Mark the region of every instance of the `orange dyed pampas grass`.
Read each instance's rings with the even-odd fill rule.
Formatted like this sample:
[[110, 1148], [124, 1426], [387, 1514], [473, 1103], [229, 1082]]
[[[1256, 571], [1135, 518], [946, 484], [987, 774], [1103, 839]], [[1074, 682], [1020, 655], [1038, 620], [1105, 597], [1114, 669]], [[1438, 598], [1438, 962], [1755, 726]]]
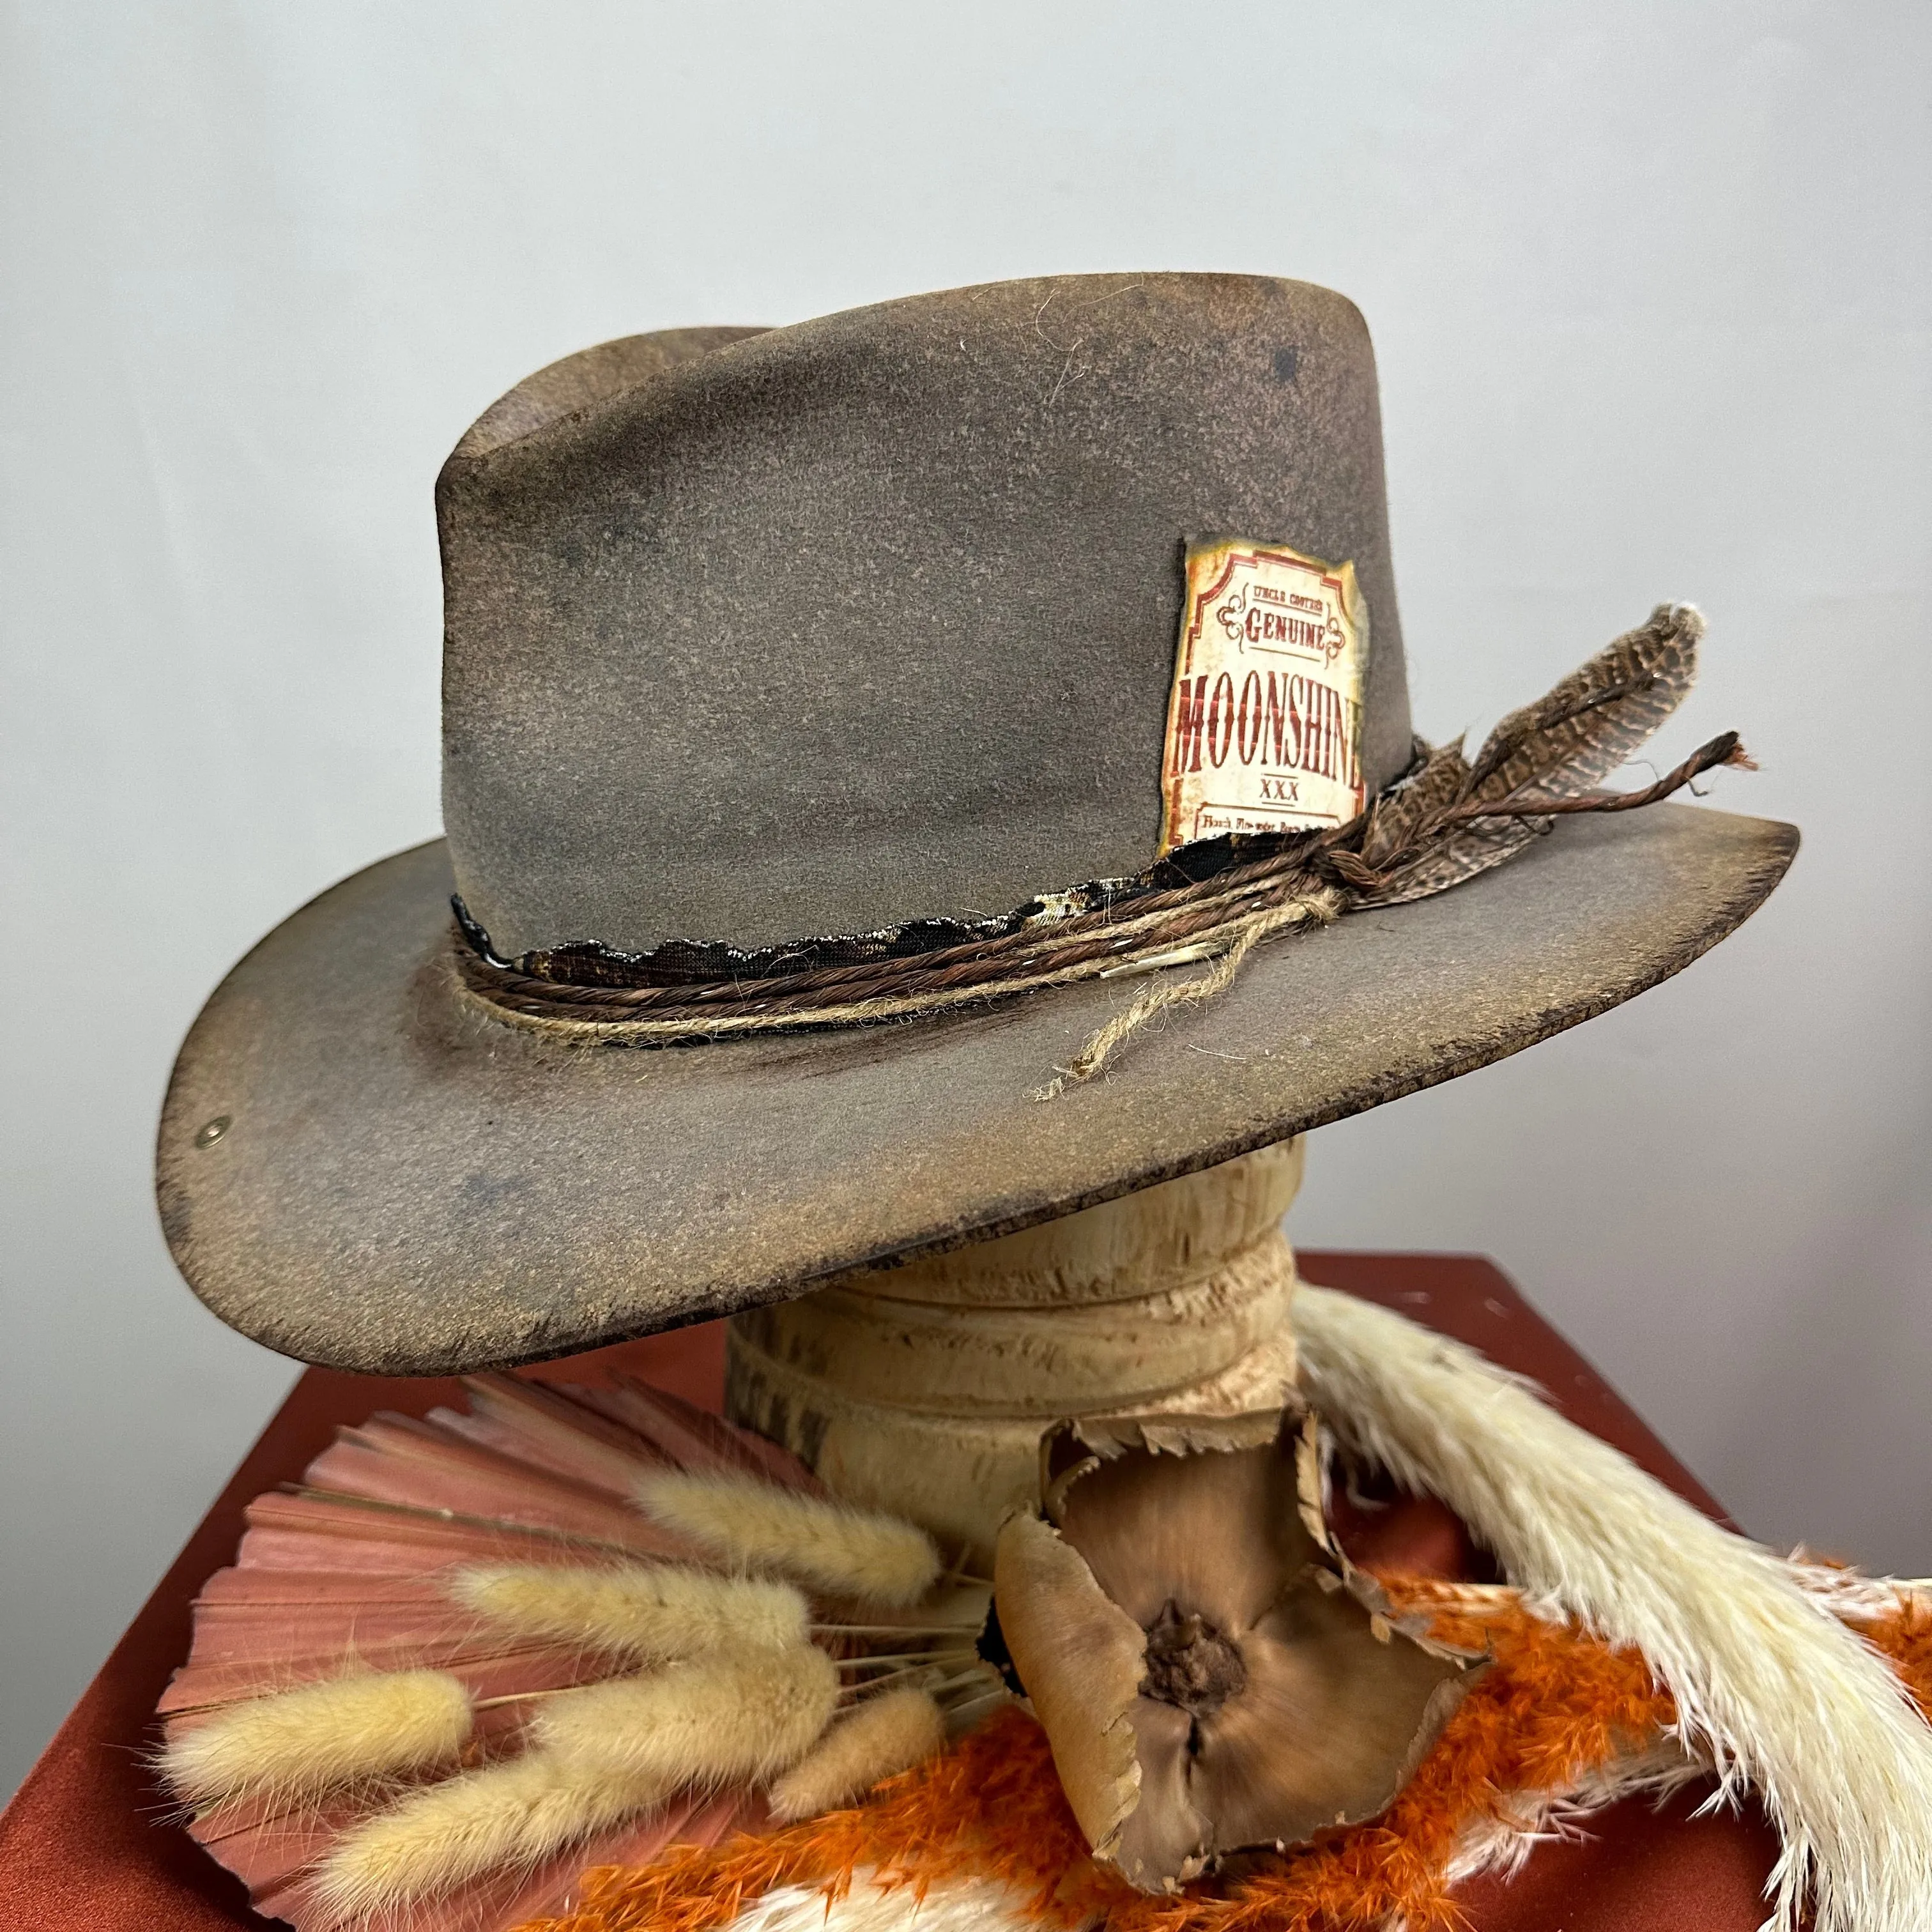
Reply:
[[[800, 1884], [841, 1894], [862, 1872], [878, 1884], [916, 1888], [973, 1880], [1004, 1885], [1041, 1924], [1068, 1931], [1103, 1919], [1111, 1932], [1328, 1932], [1373, 1927], [1398, 1914], [1414, 1932], [1446, 1932], [1460, 1918], [1451, 1896], [1450, 1862], [1472, 1828], [1515, 1825], [1522, 1794], [1564, 1791], [1654, 1741], [1676, 1714], [1636, 1653], [1615, 1650], [1508, 1603], [1474, 1618], [1439, 1618], [1437, 1634], [1459, 1642], [1488, 1642], [1495, 1658], [1401, 1796], [1382, 1817], [1175, 1897], [1144, 1895], [1094, 1862], [1061, 1794], [1043, 1732], [1018, 1708], [1002, 1711], [946, 1755], [886, 1784], [870, 1802], [761, 1838], [744, 1838], [722, 1849], [673, 1853], [642, 1871], [607, 1868], [586, 1876], [578, 1909], [526, 1932], [712, 1932], [775, 1886]], [[1921, 1606], [1866, 1628], [1922, 1708], [1932, 1708], [1932, 1616]], [[1419, 1608], [1431, 1599], [1428, 1585], [1400, 1592]]]

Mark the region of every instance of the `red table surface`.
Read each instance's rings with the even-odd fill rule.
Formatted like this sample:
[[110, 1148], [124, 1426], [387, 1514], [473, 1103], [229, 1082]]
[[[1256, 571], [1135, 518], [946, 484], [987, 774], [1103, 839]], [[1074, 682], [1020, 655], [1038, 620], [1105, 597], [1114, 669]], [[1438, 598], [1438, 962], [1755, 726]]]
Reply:
[[[232, 1559], [249, 1500], [298, 1473], [342, 1426], [381, 1408], [417, 1414], [458, 1397], [453, 1379], [373, 1378], [311, 1368], [304, 1373], [30, 1773], [0, 1823], [0, 1925], [8, 1932], [88, 1932], [110, 1927], [176, 1932], [269, 1926], [248, 1906], [244, 1888], [178, 1830], [159, 1820], [166, 1804], [143, 1763], [156, 1735], [152, 1711], [172, 1672], [188, 1655], [192, 1600], [206, 1576]], [[1657, 1812], [1646, 1802], [1625, 1803], [1598, 1817], [1584, 1840], [1543, 1846], [1514, 1882], [1479, 1881], [1463, 1893], [1470, 1932], [1754, 1932], [1762, 1920], [1762, 1890], [1775, 1855], [1775, 1840], [1761, 1816], [1690, 1817], [1704, 1792], [1694, 1787]], [[1479, 1348], [1492, 1360], [1538, 1380], [1570, 1418], [1618, 1447], [1677, 1492], [1722, 1520], [1722, 1510], [1630, 1409], [1486, 1258], [1453, 1256], [1304, 1252], [1298, 1258], [1307, 1279], [1363, 1296]], [[722, 1402], [723, 1326], [713, 1323], [523, 1370], [536, 1378], [590, 1382], [620, 1367], [715, 1410]]]

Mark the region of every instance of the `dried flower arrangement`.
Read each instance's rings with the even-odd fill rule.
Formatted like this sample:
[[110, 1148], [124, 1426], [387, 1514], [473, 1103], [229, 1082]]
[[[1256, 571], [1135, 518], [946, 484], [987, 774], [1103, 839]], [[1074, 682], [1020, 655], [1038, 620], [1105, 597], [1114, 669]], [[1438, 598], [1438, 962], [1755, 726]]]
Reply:
[[[1108, 1928], [1108, 1932], [1334, 1932], [1334, 1928], [1443, 1929], [1458, 1922], [1457, 1887], [1479, 1872], [1515, 1869], [1536, 1844], [1622, 1798], [1715, 1779], [1720, 1799], [1759, 1798], [1783, 1839], [1772, 1916], [1784, 1932], [1915, 1932], [1932, 1881], [1932, 1588], [1778, 1558], [1710, 1522], [1478, 1354], [1383, 1309], [1304, 1286], [1294, 1301], [1304, 1395], [1336, 1422], [1343, 1450], [1449, 1504], [1513, 1580], [1492, 1586], [1354, 1572], [1326, 1528], [1319, 1429], [1297, 1428], [1292, 1484], [1279, 1416], [1199, 1427], [1173, 1418], [1064, 1427], [1047, 1439], [1040, 1514], [1010, 1523], [997, 1562], [998, 1624], [1030, 1694], [1032, 1712], [1008, 1711], [861, 1806], [734, 1846], [676, 1852], [647, 1869], [589, 1874], [577, 1907], [532, 1932], [882, 1931], [921, 1926]], [[1353, 1606], [1382, 1654], [1348, 1696], [1380, 1720], [1376, 1750], [1351, 1763], [1320, 1724], [1318, 1699], [1264, 1742], [1215, 1735], [1248, 1691], [1222, 1652], [1249, 1648], [1272, 1602]], [[1318, 1642], [1264, 1666], [1300, 1691]], [[1337, 1809], [1300, 1845], [1288, 1838], [1318, 1801]], [[1395, 1795], [1370, 1816], [1375, 1779]], [[1362, 1634], [1337, 1618], [1353, 1658]]]
[[[990, 1584], [951, 1574], [918, 1529], [833, 1502], [784, 1451], [649, 1389], [548, 1390], [503, 1377], [470, 1384], [470, 1408], [348, 1430], [292, 1492], [258, 1498], [238, 1562], [202, 1592], [194, 1654], [167, 1693], [163, 1766], [202, 1843], [301, 1931], [484, 1932], [532, 1921], [553, 1932], [884, 1930], [929, 1898], [932, 1927], [1031, 1924], [1131, 1932], [1313, 1932], [1318, 1926], [1447, 1927], [1459, 1884], [1620, 1797], [1707, 1779], [1760, 1798], [1783, 1838], [1777, 1920], [1834, 1932], [1912, 1932], [1932, 1878], [1932, 1591], [1774, 1557], [1704, 1519], [1480, 1356], [1384, 1310], [1304, 1286], [1294, 1299], [1304, 1400], [1252, 1416], [1088, 1418], [1047, 1432], [1037, 1510], [1007, 1522]], [[1353, 1459], [1449, 1506], [1498, 1562], [1506, 1585], [1362, 1572], [1330, 1528], [1336, 1464]]]
[[490, 1376], [469, 1382], [470, 1411], [373, 1418], [319, 1456], [293, 1492], [258, 1498], [236, 1565], [212, 1578], [196, 1604], [194, 1650], [166, 1694], [160, 1769], [201, 1843], [248, 1883], [256, 1906], [298, 1926], [506, 1927], [557, 1903], [587, 1860], [632, 1858], [843, 1804], [943, 1747], [950, 1716], [1006, 1697], [972, 1649], [987, 1591], [944, 1570], [930, 1539], [908, 1523], [838, 1504], [785, 1452], [643, 1384], [568, 1390]]

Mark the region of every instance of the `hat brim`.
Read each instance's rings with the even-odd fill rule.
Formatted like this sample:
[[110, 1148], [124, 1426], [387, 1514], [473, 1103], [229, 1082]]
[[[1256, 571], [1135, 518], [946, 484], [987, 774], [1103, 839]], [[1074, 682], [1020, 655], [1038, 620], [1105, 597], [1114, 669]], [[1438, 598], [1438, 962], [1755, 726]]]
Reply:
[[200, 1015], [179, 1054], [160, 1124], [157, 1166], [163, 1222], [176, 1260], [194, 1291], [226, 1323], [285, 1354], [356, 1371], [429, 1376], [540, 1359], [784, 1298], [829, 1273], [912, 1249], [1012, 1229], [1221, 1161], [1495, 1061], [1631, 998], [1687, 965], [1750, 915], [1784, 874], [1798, 843], [1791, 826], [1690, 806], [1565, 822], [1514, 860], [1454, 891], [1263, 946], [1225, 994], [1159, 1022], [1101, 1078], [1043, 1104], [1031, 1095], [1139, 986], [1091, 982], [934, 1019], [656, 1050], [560, 1045], [488, 1018], [458, 999], [450, 956], [450, 866], [440, 841], [384, 860], [322, 894], [278, 928], [232, 970]]

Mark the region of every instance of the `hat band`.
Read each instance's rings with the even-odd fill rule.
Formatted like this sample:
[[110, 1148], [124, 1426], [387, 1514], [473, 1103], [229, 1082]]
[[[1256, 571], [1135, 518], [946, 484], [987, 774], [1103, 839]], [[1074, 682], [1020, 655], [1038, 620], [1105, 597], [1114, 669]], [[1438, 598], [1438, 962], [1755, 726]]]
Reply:
[[1608, 794], [1593, 788], [1650, 736], [1690, 686], [1702, 620], [1690, 606], [1664, 606], [1534, 704], [1503, 720], [1472, 763], [1459, 744], [1429, 749], [1358, 818], [1340, 828], [1220, 838], [1182, 850], [1133, 880], [1096, 882], [1030, 902], [1003, 919], [970, 924], [928, 921], [856, 938], [808, 940], [752, 954], [676, 941], [641, 956], [584, 943], [503, 961], [458, 898], [456, 959], [464, 993], [495, 1018], [578, 1042], [654, 1046], [915, 1018], [1088, 980], [1124, 977], [1212, 959], [1210, 973], [1148, 989], [1094, 1037], [1042, 1097], [1100, 1071], [1120, 1045], [1157, 1011], [1218, 994], [1256, 945], [1283, 931], [1328, 925], [1345, 912], [1430, 897], [1513, 856], [1562, 814], [1636, 809], [1669, 796], [1717, 765], [1749, 765], [1736, 733], [1722, 734], [1641, 791]]

